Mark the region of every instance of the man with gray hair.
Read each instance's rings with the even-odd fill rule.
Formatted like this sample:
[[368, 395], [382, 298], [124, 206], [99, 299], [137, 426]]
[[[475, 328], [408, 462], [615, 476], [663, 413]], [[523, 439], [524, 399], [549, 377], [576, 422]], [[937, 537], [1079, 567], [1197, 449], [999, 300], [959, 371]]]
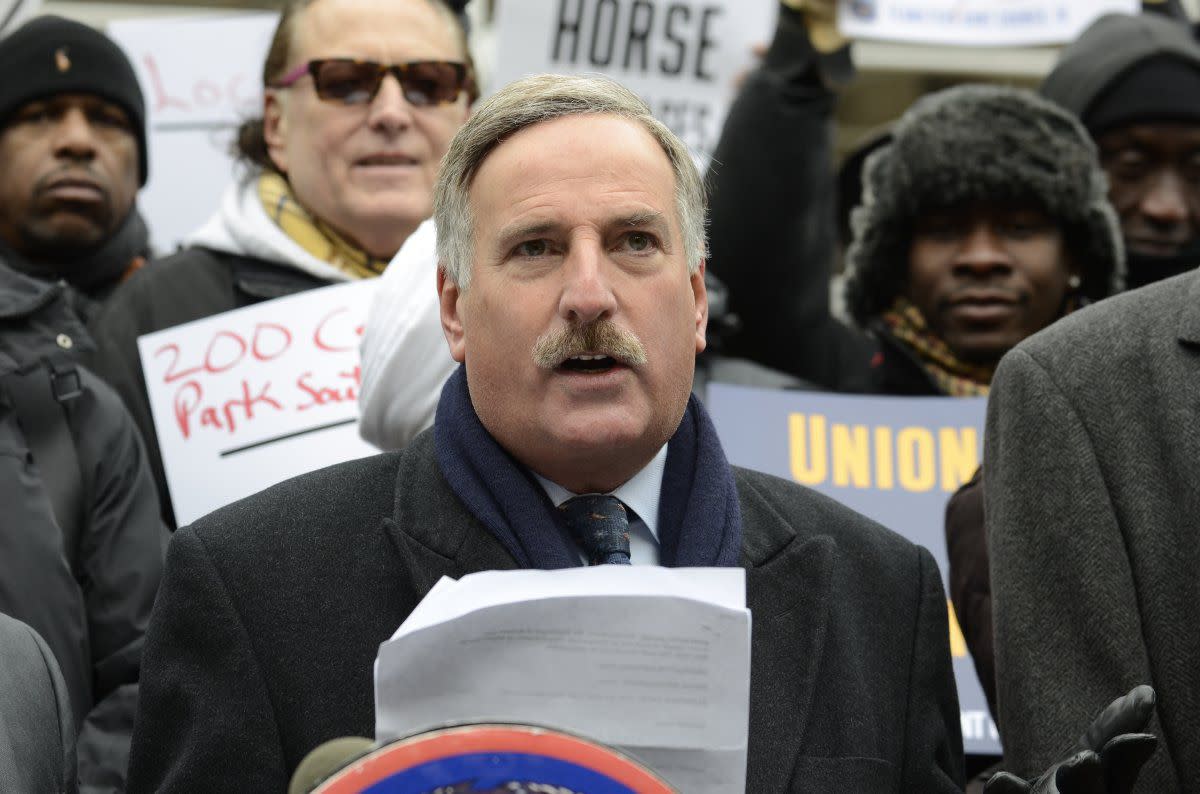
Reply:
[[175, 533], [145, 653], [129, 791], [281, 790], [305, 754], [329, 738], [373, 732], [372, 664], [378, 649], [442, 575], [457, 577], [483, 570], [611, 564], [744, 567], [753, 626], [747, 791], [958, 791], [963, 777], [959, 717], [949, 658], [946, 602], [936, 565], [925, 551], [829, 499], [794, 484], [730, 466], [702, 405], [690, 395], [696, 354], [706, 346], [707, 298], [704, 282], [703, 189], [687, 150], [631, 92], [603, 78], [539, 76], [509, 85], [478, 108], [449, 148], [435, 191], [441, 324], [458, 369], [442, 390], [435, 425], [405, 449], [303, 475], [218, 511]]

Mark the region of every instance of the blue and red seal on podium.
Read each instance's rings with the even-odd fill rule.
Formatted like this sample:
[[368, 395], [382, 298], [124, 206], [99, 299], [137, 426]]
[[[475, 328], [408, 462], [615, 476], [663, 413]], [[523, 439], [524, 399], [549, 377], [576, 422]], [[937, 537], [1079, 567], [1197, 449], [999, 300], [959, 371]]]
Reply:
[[542, 728], [507, 725], [473, 725], [438, 730], [393, 742], [358, 758], [317, 787], [312, 794], [676, 794], [675, 790], [639, 763], [618, 752], [581, 738]]

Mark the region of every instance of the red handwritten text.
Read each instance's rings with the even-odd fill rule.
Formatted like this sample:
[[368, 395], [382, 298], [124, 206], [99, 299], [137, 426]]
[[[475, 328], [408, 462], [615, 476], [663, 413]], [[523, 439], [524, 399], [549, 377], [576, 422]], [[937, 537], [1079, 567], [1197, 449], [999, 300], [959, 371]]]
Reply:
[[358, 365], [350, 371], [344, 371], [337, 374], [344, 381], [336, 386], [317, 386], [311, 383], [312, 371], [301, 373], [295, 384], [307, 396], [308, 401], [297, 405], [295, 410], [302, 411], [315, 407], [336, 403], [352, 403], [357, 400], [359, 388], [361, 384], [361, 369]]
[[345, 316], [349, 313], [348, 307], [340, 307], [325, 315], [318, 324], [313, 335], [313, 343], [320, 350], [327, 352], [346, 352], [357, 349], [365, 327], [361, 324], [355, 325], [351, 319]]
[[210, 80], [200, 79], [193, 84], [190, 91], [182, 94], [170, 90], [167, 86], [158, 63], [153, 54], [146, 53], [142, 60], [150, 83], [154, 112], [159, 113], [169, 109], [184, 112], [209, 110], [225, 105], [235, 109], [241, 108], [256, 96], [246, 90], [247, 74], [235, 74], [222, 85]]
[[231, 434], [235, 432], [239, 421], [254, 420], [256, 409], [270, 408], [276, 411], [284, 410], [282, 404], [269, 394], [271, 382], [264, 383], [257, 393], [252, 393], [250, 385], [245, 379], [241, 383], [242, 395], [214, 405], [203, 405], [203, 387], [193, 379], [181, 385], [175, 396], [174, 405], [175, 420], [184, 439], [190, 438], [193, 428], [193, 419], [198, 420], [198, 426], [224, 430]]

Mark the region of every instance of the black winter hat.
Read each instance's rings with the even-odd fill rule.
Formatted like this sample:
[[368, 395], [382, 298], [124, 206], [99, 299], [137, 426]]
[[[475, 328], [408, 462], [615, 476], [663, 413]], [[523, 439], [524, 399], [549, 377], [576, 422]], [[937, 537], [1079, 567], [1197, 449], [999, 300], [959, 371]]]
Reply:
[[0, 42], [0, 92], [0, 124], [6, 123], [11, 116], [28, 102], [64, 93], [82, 93], [96, 95], [121, 107], [128, 114], [139, 148], [140, 184], [144, 185], [148, 176], [144, 98], [132, 65], [122, 50], [109, 38], [89, 26], [57, 16], [49, 15], [32, 19]]
[[1049, 214], [1061, 228], [1069, 255], [1082, 266], [1082, 293], [1092, 301], [1121, 290], [1124, 276], [1124, 249], [1117, 216], [1106, 198], [1107, 180], [1099, 164], [1096, 148], [1079, 121], [1061, 107], [1027, 90], [991, 85], [961, 85], [921, 98], [895, 123], [893, 141], [870, 155], [864, 168], [862, 201], [852, 214], [853, 241], [847, 252], [847, 306], [855, 321], [864, 326], [888, 309], [905, 288], [908, 279], [910, 243], [915, 220], [924, 213], [977, 202], [1030, 203]]
[[[1058, 62], [1042, 83], [1038, 92], [1086, 121], [1094, 103], [1131, 69], [1148, 60], [1169, 56], [1178, 63], [1200, 70], [1200, 47], [1187, 26], [1160, 14], [1144, 13], [1135, 15], [1109, 14], [1100, 17], [1061, 52]], [[1162, 94], [1161, 88], [1155, 88], [1142, 101], [1153, 100]]]

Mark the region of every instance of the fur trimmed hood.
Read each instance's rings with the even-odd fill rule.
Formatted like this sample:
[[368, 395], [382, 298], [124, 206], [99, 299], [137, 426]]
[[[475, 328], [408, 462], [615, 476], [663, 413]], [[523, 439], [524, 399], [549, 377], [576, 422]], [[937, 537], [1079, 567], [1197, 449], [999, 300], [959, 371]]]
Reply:
[[1124, 276], [1124, 249], [1117, 216], [1106, 198], [1107, 180], [1099, 164], [1096, 148], [1078, 120], [1062, 108], [1030, 91], [993, 85], [961, 85], [921, 98], [895, 123], [893, 141], [870, 155], [864, 167], [862, 200], [850, 218], [854, 238], [847, 252], [847, 304], [851, 315], [862, 327], [887, 309], [903, 290], [908, 277], [908, 254], [914, 221], [927, 211], [982, 201], [1033, 203], [1047, 213], [1061, 226], [1068, 252], [1082, 267], [1082, 294], [1093, 301], [1121, 290]]

